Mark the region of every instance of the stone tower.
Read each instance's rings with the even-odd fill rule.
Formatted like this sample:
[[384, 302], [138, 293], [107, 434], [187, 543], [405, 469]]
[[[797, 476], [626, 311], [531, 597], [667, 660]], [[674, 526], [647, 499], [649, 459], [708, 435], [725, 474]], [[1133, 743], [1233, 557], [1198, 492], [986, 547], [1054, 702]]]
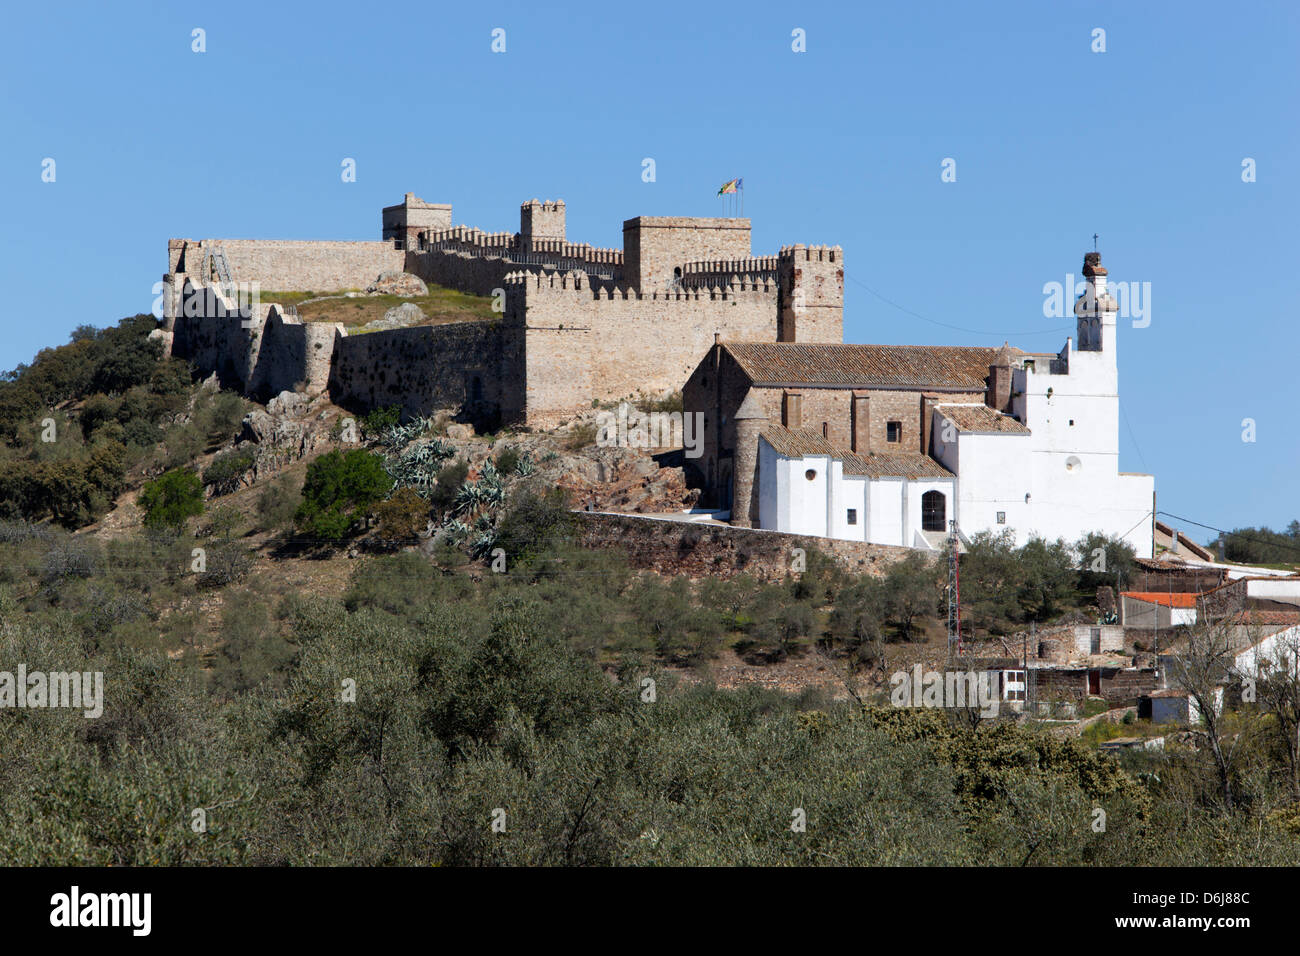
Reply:
[[796, 245], [782, 248], [779, 255], [779, 275], [780, 305], [778, 340], [784, 342], [839, 344], [843, 343], [843, 301], [844, 283], [843, 250], [839, 247]]
[[564, 242], [566, 238], [566, 208], [563, 200], [550, 201], [533, 199], [521, 204], [520, 221], [520, 237], [526, 250], [531, 250], [534, 241], [551, 241]]
[[758, 481], [758, 446], [760, 433], [768, 418], [752, 388], [748, 393], [735, 414], [736, 444], [734, 454], [731, 523], [740, 527], [754, 527], [757, 522], [758, 504], [753, 493]]

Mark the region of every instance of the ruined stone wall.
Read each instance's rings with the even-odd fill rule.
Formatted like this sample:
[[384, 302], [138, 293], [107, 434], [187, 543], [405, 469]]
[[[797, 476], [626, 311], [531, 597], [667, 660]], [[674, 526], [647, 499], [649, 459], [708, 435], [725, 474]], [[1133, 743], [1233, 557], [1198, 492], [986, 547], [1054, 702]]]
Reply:
[[175, 316], [171, 316], [171, 354], [189, 361], [201, 375], [216, 373], [224, 385], [263, 399], [301, 386], [309, 394], [319, 394], [327, 386], [337, 330], [342, 327], [332, 323], [306, 323], [285, 314], [275, 303], [261, 303], [241, 315], [237, 303], [226, 298], [215, 288], [183, 281]]
[[884, 574], [890, 564], [913, 552], [908, 548], [794, 535], [770, 531], [624, 515], [576, 512], [579, 544], [587, 548], [624, 553], [632, 567], [671, 575], [729, 577], [744, 573], [766, 580], [782, 580], [790, 571], [795, 547], [810, 555], [814, 550], [826, 554], [850, 572], [878, 576]]
[[205, 240], [169, 240], [169, 273], [187, 272], [199, 276], [205, 247], [221, 246], [230, 265], [231, 279], [237, 283], [258, 282], [262, 291], [313, 291], [328, 292], [363, 288], [385, 271], [403, 270], [405, 254], [389, 241], [326, 241], [209, 239]]

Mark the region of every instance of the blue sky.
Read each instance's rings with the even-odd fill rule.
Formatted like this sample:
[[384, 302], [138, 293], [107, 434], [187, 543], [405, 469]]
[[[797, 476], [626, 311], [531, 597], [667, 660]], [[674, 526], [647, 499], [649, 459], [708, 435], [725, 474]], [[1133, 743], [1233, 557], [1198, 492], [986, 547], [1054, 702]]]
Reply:
[[[1299, 139], [1300, 6], [1293, 3], [750, 3], [380, 5], [227, 2], [209, 9], [175, 3], [26, 4], [8, 9], [1, 39], [0, 260], [7, 303], [0, 367], [11, 368], [84, 323], [103, 325], [151, 307], [168, 237], [379, 238], [379, 209], [409, 192], [454, 206], [455, 222], [513, 232], [522, 199], [564, 198], [570, 239], [617, 247], [625, 217], [720, 214], [717, 185], [743, 175], [756, 255], [793, 242], [840, 244], [846, 253], [845, 341], [1059, 348], [1073, 323], [1043, 317], [1043, 284], [1077, 272], [1096, 232], [1112, 281], [1150, 282], [1150, 326], [1120, 322], [1121, 469], [1156, 473], [1160, 509], [1219, 527], [1285, 523], [1298, 516], [1296, 390]], [[340, 162], [356, 159], [357, 182], [341, 182]], [[506, 29], [506, 53], [490, 51], [494, 27]], [[191, 52], [193, 28], [206, 30], [206, 53]], [[956, 160], [957, 182], [941, 182], [943, 159]], [[1244, 158], [1256, 160], [1257, 182], [1242, 183]], [[56, 160], [56, 182], [41, 182], [44, 158]], [[806, 53], [791, 51], [793, 29], [806, 31]], [[641, 181], [645, 157], [656, 160], [656, 182]], [[1092, 52], [1094, 28], [1105, 29], [1106, 52]], [[1256, 442], [1242, 442], [1244, 418], [1256, 421]]]

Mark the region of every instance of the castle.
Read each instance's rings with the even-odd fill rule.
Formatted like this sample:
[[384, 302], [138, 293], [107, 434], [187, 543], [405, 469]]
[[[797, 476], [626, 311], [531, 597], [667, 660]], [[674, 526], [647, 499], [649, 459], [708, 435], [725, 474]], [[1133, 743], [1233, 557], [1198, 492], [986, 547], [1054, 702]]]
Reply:
[[[1098, 253], [1085, 257], [1086, 289], [1076, 305], [1078, 340], [1049, 355], [988, 348], [857, 345], [842, 343], [844, 268], [839, 246], [786, 245], [775, 256], [752, 256], [749, 219], [640, 216], [624, 221], [621, 251], [567, 241], [564, 202], [532, 200], [521, 205], [519, 231], [490, 233], [452, 224], [451, 205], [428, 203], [408, 193], [402, 203], [382, 209], [382, 240], [353, 242], [171, 239], [165, 284], [163, 336], [172, 354], [256, 397], [298, 387], [358, 411], [396, 404], [409, 416], [452, 407], [469, 419], [550, 427], [601, 401], [682, 390], [684, 411], [701, 425], [703, 456], [685, 463], [688, 483], [702, 489], [702, 502], [735, 525], [937, 551], [954, 521], [963, 534], [1011, 529], [1021, 543], [1031, 535], [1071, 540], [1098, 530], [1129, 540], [1140, 556], [1151, 556], [1153, 477], [1119, 473], [1116, 309]], [[280, 304], [256, 302], [241, 312], [232, 291], [244, 282], [283, 292], [326, 293], [365, 288], [384, 274], [404, 272], [444, 287], [492, 298], [495, 318], [349, 334], [342, 324], [304, 321]]]
[[[599, 401], [678, 390], [717, 336], [735, 342], [838, 342], [842, 340], [843, 260], [839, 247], [791, 245], [770, 256], [752, 256], [748, 218], [637, 217], [623, 222], [623, 249], [603, 249], [567, 241], [563, 201], [523, 202], [518, 233], [488, 232], [452, 224], [452, 206], [426, 202], [408, 193], [401, 204], [383, 208], [381, 241], [169, 240], [164, 290], [164, 334], [173, 353], [251, 395], [265, 396], [304, 385], [309, 394], [327, 391], [337, 404], [361, 410], [398, 403], [408, 415], [454, 406], [473, 416], [546, 428]], [[255, 283], [263, 290], [326, 293], [365, 288], [383, 273], [404, 271], [446, 288], [493, 298], [499, 319], [402, 328], [351, 336], [340, 324], [304, 321], [274, 302], [258, 303], [240, 316], [231, 297], [234, 287]]]

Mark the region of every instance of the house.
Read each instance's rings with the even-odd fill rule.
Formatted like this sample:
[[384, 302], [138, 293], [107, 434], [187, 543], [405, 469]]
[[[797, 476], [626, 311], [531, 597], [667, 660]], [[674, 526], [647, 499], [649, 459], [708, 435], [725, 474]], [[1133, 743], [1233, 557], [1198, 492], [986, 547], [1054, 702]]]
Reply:
[[1098, 253], [1088, 253], [1084, 263], [1085, 289], [1075, 306], [1078, 335], [1056, 353], [1033, 354], [1005, 345], [999, 349], [786, 342], [717, 342], [682, 391], [685, 410], [699, 415], [703, 428], [702, 457], [687, 479], [703, 489], [703, 502], [730, 513], [734, 525], [936, 550], [954, 521], [965, 538], [977, 533], [1010, 531], [1019, 544], [1034, 536], [1072, 541], [1095, 530], [1125, 539], [1142, 558], [1152, 555], [1153, 477], [1119, 472], [1116, 309]]
[[1168, 554], [1185, 560], [1209, 562], [1215, 559], [1214, 554], [1206, 548], [1197, 544], [1187, 536], [1158, 519], [1154, 524], [1154, 546], [1157, 555]]
[[1200, 717], [1194, 700], [1185, 690], [1171, 689], [1160, 689], [1143, 696], [1139, 702], [1138, 715], [1149, 719], [1156, 724], [1168, 723], [1185, 724], [1196, 722]]
[[1155, 629], [1159, 628], [1166, 629], [1178, 626], [1189, 626], [1196, 623], [1198, 614], [1198, 599], [1201, 595], [1194, 593], [1169, 593], [1128, 591], [1121, 593], [1121, 623], [1126, 627]]

